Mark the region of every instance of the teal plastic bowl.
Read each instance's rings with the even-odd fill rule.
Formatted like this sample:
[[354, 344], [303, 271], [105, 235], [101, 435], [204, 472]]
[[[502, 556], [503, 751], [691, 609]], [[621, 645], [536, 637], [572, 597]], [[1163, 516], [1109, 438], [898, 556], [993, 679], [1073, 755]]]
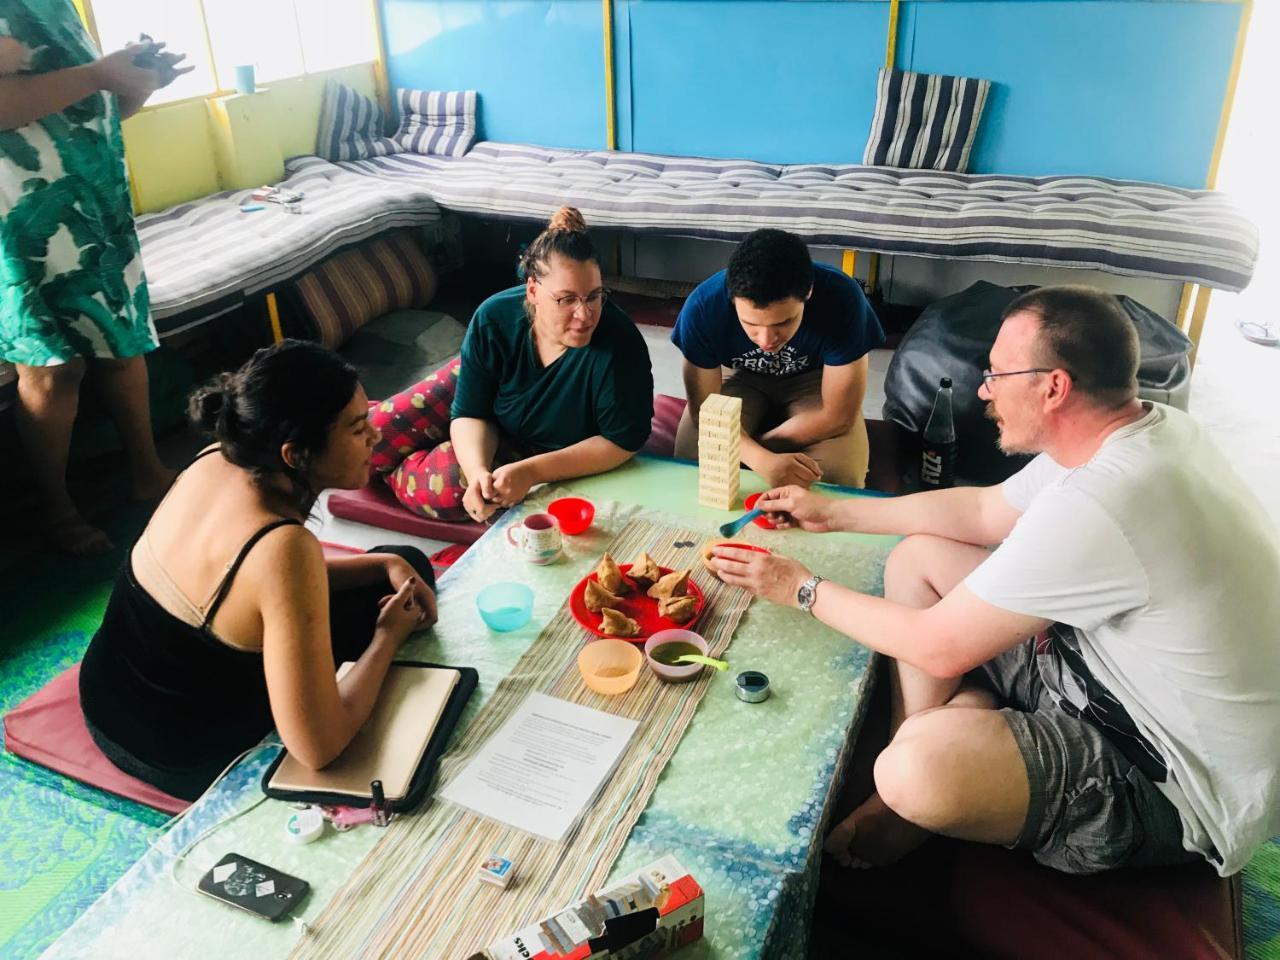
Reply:
[[490, 629], [499, 632], [515, 631], [527, 624], [531, 618], [534, 598], [533, 590], [525, 584], [510, 582], [504, 582], [489, 585], [476, 596], [476, 607], [482, 619]]

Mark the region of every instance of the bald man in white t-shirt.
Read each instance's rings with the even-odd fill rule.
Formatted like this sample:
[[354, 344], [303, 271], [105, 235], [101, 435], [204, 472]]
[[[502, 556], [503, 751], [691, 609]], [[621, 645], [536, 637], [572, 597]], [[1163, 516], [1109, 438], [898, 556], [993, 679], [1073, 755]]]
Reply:
[[778, 603], [797, 606], [893, 660], [893, 738], [874, 766], [877, 792], [828, 835], [825, 849], [846, 865], [891, 863], [934, 833], [1025, 849], [1042, 863], [1072, 873], [1205, 859], [1225, 876], [1238, 870], [1280, 826], [1280, 535], [1228, 462], [1186, 413], [1136, 398], [1138, 347], [1133, 325], [1114, 297], [1087, 287], [1045, 287], [1022, 296], [1007, 307], [980, 392], [999, 428], [1002, 450], [1040, 455], [1003, 485], [929, 492], [895, 499], [830, 500], [791, 486], [768, 492], [757, 504], [806, 530], [906, 534], [887, 564], [883, 600], [822, 580], [791, 559], [720, 549], [714, 562], [724, 579]]

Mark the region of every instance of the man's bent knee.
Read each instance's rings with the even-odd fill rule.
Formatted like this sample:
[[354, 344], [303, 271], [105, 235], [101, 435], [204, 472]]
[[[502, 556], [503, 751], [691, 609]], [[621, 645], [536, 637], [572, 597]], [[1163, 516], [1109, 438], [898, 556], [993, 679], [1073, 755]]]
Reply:
[[885, 804], [899, 816], [910, 822], [927, 827], [937, 819], [943, 786], [937, 779], [936, 770], [930, 759], [934, 757], [934, 746], [922, 738], [901, 736], [906, 724], [897, 737], [881, 753], [875, 762], [873, 775], [877, 792]]
[[931, 605], [959, 585], [989, 554], [985, 548], [930, 534], [913, 534], [901, 541], [892, 551], [886, 563], [884, 575], [885, 598], [912, 606]]

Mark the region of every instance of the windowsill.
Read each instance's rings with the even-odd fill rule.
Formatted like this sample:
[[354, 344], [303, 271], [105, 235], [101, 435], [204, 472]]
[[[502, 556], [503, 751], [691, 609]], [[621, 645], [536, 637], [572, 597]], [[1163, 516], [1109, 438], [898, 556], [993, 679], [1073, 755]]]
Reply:
[[206, 102], [236, 96], [250, 96], [268, 92], [272, 86], [324, 75], [361, 66], [377, 66], [377, 60], [357, 62], [319, 71], [309, 72], [287, 77], [277, 78], [270, 81], [262, 81], [257, 87], [253, 94], [241, 94], [233, 88], [221, 89], [188, 97], [143, 106], [134, 116], [153, 111], [200, 102]]

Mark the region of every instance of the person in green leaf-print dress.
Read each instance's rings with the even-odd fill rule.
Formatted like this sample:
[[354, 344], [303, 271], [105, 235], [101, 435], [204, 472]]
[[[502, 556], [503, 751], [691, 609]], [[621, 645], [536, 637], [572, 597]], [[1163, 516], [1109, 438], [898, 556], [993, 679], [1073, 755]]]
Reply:
[[182, 57], [161, 52], [163, 45], [148, 41], [99, 58], [70, 0], [5, 0], [0, 5], [0, 357], [13, 363], [18, 373], [17, 426], [46, 509], [48, 540], [73, 554], [109, 550], [109, 539], [80, 515], [66, 488], [66, 464], [82, 378], [92, 369], [129, 455], [133, 496], [147, 500], [164, 491], [174, 476], [157, 457], [151, 429], [144, 354], [157, 346], [125, 172], [120, 119], [136, 112], [153, 92], [186, 70], [174, 67]]

